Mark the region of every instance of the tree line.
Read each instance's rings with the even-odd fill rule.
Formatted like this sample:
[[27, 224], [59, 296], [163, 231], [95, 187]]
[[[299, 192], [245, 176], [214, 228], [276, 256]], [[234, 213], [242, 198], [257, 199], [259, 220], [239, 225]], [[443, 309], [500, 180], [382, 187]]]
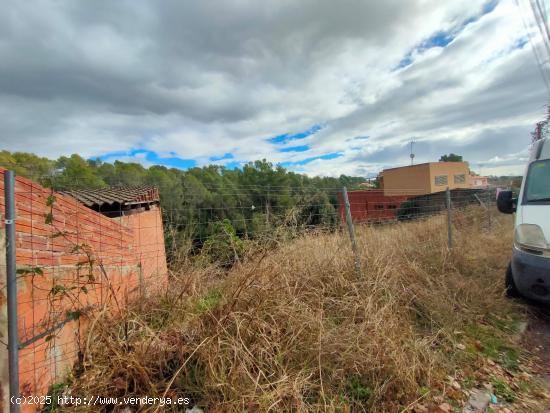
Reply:
[[220, 228], [226, 232], [229, 224], [235, 237], [252, 239], [282, 225], [297, 227], [322, 226], [335, 227], [339, 222], [337, 194], [342, 185], [354, 190], [365, 178], [342, 175], [338, 178], [324, 177], [311, 177], [290, 171], [281, 166], [262, 160], [244, 164], [242, 168], [230, 169], [217, 165], [212, 165], [184, 170], [157, 165], [147, 168], [137, 163], [116, 161], [111, 163], [95, 159], [85, 159], [76, 154], [52, 160], [29, 153], [0, 151], [0, 166], [13, 170], [20, 175], [57, 190], [83, 189], [109, 187], [153, 185], [159, 189], [168, 251], [175, 251], [180, 244], [190, 242], [192, 251], [200, 250], [206, 241], [211, 245], [213, 238], [219, 237]]

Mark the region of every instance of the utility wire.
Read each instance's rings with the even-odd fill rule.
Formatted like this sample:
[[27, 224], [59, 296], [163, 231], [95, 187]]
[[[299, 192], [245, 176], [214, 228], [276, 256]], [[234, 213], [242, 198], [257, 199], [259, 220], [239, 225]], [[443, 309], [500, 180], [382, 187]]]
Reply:
[[546, 76], [543, 63], [539, 54], [537, 50], [536, 45], [533, 39], [527, 23], [524, 17], [523, 10], [519, 0], [516, 0], [516, 4], [520, 12], [521, 19], [529, 42], [532, 50], [542, 79], [545, 85], [547, 93], [550, 98], [550, 83]]
[[546, 20], [544, 18], [544, 13], [542, 12], [542, 8], [538, 0], [530, 0], [530, 5], [538, 28], [541, 34], [543, 41], [544, 46], [548, 55], [548, 59], [550, 60], [550, 32], [549, 32]]

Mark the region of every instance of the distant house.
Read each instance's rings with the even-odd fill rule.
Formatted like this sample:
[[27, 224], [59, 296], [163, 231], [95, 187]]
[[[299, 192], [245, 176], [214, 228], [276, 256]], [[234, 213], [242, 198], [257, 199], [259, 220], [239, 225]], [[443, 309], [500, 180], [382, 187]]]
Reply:
[[470, 174], [469, 167], [467, 162], [429, 162], [415, 165], [386, 169], [381, 174], [381, 183], [380, 187], [386, 196], [399, 195], [424, 195], [443, 191], [448, 187], [451, 189], [463, 189], [470, 188]]
[[[455, 192], [464, 199], [465, 194], [460, 192], [464, 190], [468, 191], [472, 189], [470, 170], [467, 162], [432, 162], [386, 169], [379, 175], [380, 188], [354, 191], [348, 192], [352, 219], [356, 222], [379, 222], [397, 219], [397, 213], [402, 203], [407, 200], [416, 200], [427, 206], [432, 200], [440, 204], [441, 194], [448, 188], [453, 191], [453, 198]], [[340, 213], [342, 220], [345, 220], [345, 211], [342, 197], [340, 194]], [[478, 190], [484, 186], [476, 187]]]
[[488, 177], [486, 176], [471, 175], [470, 178], [470, 187], [473, 188], [479, 188], [481, 189], [488, 188]]
[[361, 183], [357, 186], [363, 189], [376, 189], [377, 184], [376, 183], [371, 181], [369, 181]]

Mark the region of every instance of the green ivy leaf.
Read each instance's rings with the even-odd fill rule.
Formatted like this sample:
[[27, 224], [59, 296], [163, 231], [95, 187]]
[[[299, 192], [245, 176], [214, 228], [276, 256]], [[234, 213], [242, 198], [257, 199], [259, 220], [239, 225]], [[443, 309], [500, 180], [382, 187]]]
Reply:
[[51, 238], [55, 238], [67, 235], [70, 232], [66, 231], [58, 231], [54, 233], [49, 237]]
[[16, 270], [16, 273], [22, 275], [33, 275], [31, 274], [43, 275], [43, 270], [39, 267], [32, 267], [28, 268], [20, 268]]
[[46, 205], [48, 206], [52, 206], [56, 201], [56, 197], [53, 195], [51, 195], [47, 197]]
[[52, 212], [48, 212], [50, 213], [45, 214], [45, 223], [49, 225], [53, 223], [53, 214]]
[[74, 321], [78, 320], [82, 314], [82, 311], [80, 310], [76, 310], [72, 311], [67, 311], [67, 313], [66, 314], [68, 319]]
[[54, 295], [61, 293], [63, 293], [67, 291], [66, 287], [62, 285], [54, 285], [50, 291], [51, 294]]

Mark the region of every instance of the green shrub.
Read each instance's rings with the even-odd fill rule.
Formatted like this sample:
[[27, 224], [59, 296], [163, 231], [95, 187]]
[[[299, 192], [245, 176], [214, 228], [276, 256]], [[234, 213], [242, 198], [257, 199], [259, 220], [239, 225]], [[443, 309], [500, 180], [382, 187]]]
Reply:
[[223, 267], [231, 267], [233, 264], [241, 259], [244, 253], [244, 243], [236, 234], [235, 230], [231, 223], [228, 219], [224, 219], [223, 221], [215, 222], [212, 227], [212, 233], [207, 239], [203, 245], [202, 252], [203, 256], [207, 257], [210, 262], [217, 264]]

